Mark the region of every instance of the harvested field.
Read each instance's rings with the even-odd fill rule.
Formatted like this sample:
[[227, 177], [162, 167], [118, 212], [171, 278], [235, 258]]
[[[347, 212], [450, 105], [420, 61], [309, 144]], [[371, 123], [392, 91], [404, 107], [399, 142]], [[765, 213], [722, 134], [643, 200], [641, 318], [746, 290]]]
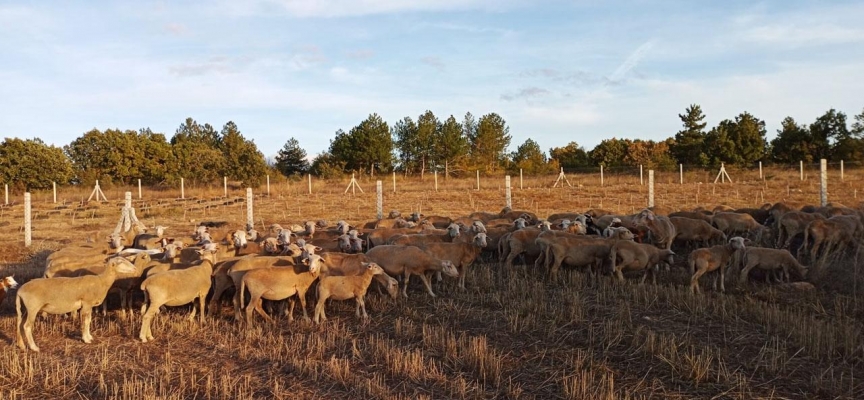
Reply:
[[[154, 320], [155, 341], [143, 344], [137, 339], [141, 316], [93, 315], [93, 345], [81, 343], [77, 321], [56, 316], [38, 320], [33, 332], [42, 353], [24, 352], [15, 347], [14, 291], [0, 307], [0, 361], [5, 366], [0, 383], [2, 398], [375, 398], [398, 399], [476, 398], [572, 399], [681, 398], [789, 399], [810, 398], [864, 398], [861, 378], [864, 361], [864, 262], [855, 249], [833, 257], [814, 291], [785, 290], [756, 282], [745, 286], [727, 285], [727, 294], [715, 293], [703, 279], [703, 294], [691, 295], [685, 253], [677, 257], [675, 268], [658, 276], [658, 285], [640, 285], [635, 277], [622, 284], [602, 275], [596, 283], [581, 271], [565, 269], [557, 282], [547, 282], [543, 272], [520, 264], [506, 270], [496, 261], [471, 268], [462, 292], [451, 279], [435, 285], [436, 299], [426, 295], [419, 281], [413, 280], [409, 298], [393, 300], [370, 291], [366, 305], [371, 317], [366, 323], [355, 318], [353, 301], [328, 303], [328, 321], [319, 325], [280, 318], [272, 325], [257, 320], [251, 329], [234, 321], [227, 303], [219, 316], [208, 316], [203, 325], [187, 319], [188, 308], [170, 308]], [[54, 205], [51, 192], [34, 194], [33, 246], [23, 247], [21, 195], [13, 196], [14, 205], [0, 207], [0, 236], [7, 245], [0, 252], [1, 276], [14, 274], [20, 284], [41, 275], [45, 257], [54, 250], [90, 235], [101, 243], [118, 222], [124, 190], [137, 197], [137, 188], [104, 188], [110, 203], [82, 203], [91, 190], [62, 188]], [[809, 171], [807, 180], [800, 182], [797, 170], [766, 170], [766, 181], [757, 180], [757, 171], [729, 171], [736, 184], [710, 185], [716, 172], [688, 172], [681, 186], [677, 172], [657, 173], [656, 205], [670, 211], [720, 205], [756, 208], [766, 202], [819, 203], [818, 172]], [[374, 180], [360, 179], [364, 193], [342, 194], [348, 181], [316, 182], [311, 196], [305, 182], [273, 181], [269, 197], [263, 187], [255, 189], [255, 225], [263, 233], [266, 226], [322, 219], [360, 224], [375, 218]], [[513, 208], [539, 214], [600, 208], [629, 214], [644, 207], [648, 185], [641, 186], [637, 174], [608, 176], [601, 188], [598, 174], [567, 176], [574, 187], [549, 189], [555, 177], [527, 177], [520, 191], [518, 175], [513, 180]], [[197, 222], [224, 220], [234, 229], [246, 224], [245, 191], [235, 187], [223, 198], [221, 182], [211, 187], [185, 187], [186, 199], [179, 200], [179, 189], [148, 190], [134, 203], [138, 217], [149, 226], [168, 225], [167, 235], [188, 236]], [[424, 181], [398, 177], [395, 195], [390, 175], [384, 177], [384, 214], [394, 208], [405, 214], [418, 210], [430, 215], [462, 216], [478, 210], [498, 212], [504, 204], [504, 177], [484, 177], [478, 192], [474, 178], [440, 180], [437, 193], [429, 174]], [[832, 170], [830, 200], [858, 207], [857, 189], [864, 189], [864, 171], [846, 171], [844, 182]], [[120, 300], [111, 293], [108, 304], [115, 310]]]

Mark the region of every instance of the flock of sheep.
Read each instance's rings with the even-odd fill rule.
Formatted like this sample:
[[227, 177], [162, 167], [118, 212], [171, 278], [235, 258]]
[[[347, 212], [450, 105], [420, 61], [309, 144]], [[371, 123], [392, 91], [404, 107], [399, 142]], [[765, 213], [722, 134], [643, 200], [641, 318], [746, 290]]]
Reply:
[[[139, 223], [127, 232], [110, 234], [107, 246], [84, 245], [64, 247], [48, 256], [44, 276], [22, 284], [16, 294], [16, 345], [39, 352], [31, 334], [37, 314], [65, 314], [80, 311], [82, 341], [91, 343], [90, 324], [93, 307], [104, 306], [108, 291], [118, 290], [123, 315], [131, 308], [134, 291], [144, 292], [139, 338], [143, 343], [154, 339], [151, 324], [161, 307], [193, 304], [191, 318], [222, 312], [222, 296], [233, 289], [232, 300], [235, 318], [251, 325], [254, 311], [270, 321], [262, 300], [291, 300], [287, 315], [293, 322], [294, 296], [299, 300], [304, 318], [308, 319], [305, 296], [315, 285], [316, 301], [312, 320], [317, 323], [326, 319], [325, 300], [356, 300], [356, 317], [368, 318], [363, 299], [373, 280], [392, 297], [407, 296], [410, 278], [417, 275], [429, 296], [435, 296], [432, 283], [445, 275], [456, 279], [463, 290], [470, 266], [479, 260], [500, 260], [507, 269], [518, 261], [544, 273], [553, 280], [562, 266], [586, 269], [591, 274], [612, 274], [622, 281], [626, 271], [643, 271], [642, 282], [650, 275], [654, 282], [661, 266], [673, 266], [673, 245], [692, 250], [688, 258], [692, 291], [699, 291], [699, 277], [712, 272], [724, 291], [725, 270], [733, 263], [742, 266], [739, 281], [745, 282], [753, 269], [762, 270], [766, 279], [804, 279], [809, 271], [798, 260], [818, 261], [820, 256], [856, 242], [864, 232], [860, 210], [839, 206], [794, 208], [782, 202], [756, 209], [718, 209], [669, 212], [649, 208], [632, 215], [616, 215], [606, 210], [554, 214], [542, 221], [534, 213], [506, 208], [499, 213], [476, 212], [464, 217], [426, 216], [417, 213], [405, 218], [395, 211], [387, 218], [353, 228], [342, 220], [330, 229], [326, 221], [311, 221], [286, 228], [274, 223], [265, 234], [248, 227], [234, 230], [215, 224], [197, 226], [189, 238], [165, 237], [165, 227], [157, 227], [150, 234]], [[18, 284], [11, 276], [2, 280], [3, 294]]]

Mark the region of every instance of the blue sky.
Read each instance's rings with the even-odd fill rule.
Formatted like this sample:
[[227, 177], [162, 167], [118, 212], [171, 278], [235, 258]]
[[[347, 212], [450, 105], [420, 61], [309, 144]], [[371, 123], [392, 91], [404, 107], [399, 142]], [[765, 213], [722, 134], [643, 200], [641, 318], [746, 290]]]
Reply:
[[375, 111], [391, 124], [407, 115], [415, 118], [429, 108], [440, 118], [497, 112], [509, 123], [513, 148], [531, 137], [545, 150], [574, 141], [590, 149], [604, 138], [619, 137], [662, 140], [680, 129], [678, 115], [691, 103], [701, 104], [710, 127], [745, 110], [766, 121], [771, 139], [785, 115], [807, 124], [833, 106], [851, 116], [864, 110], [864, 2], [771, 1], [763, 2], [630, 1], [342, 0], [309, 1], [273, 0], [86, 2], [0, 2], [0, 136], [42, 139], [56, 145], [66, 145], [91, 128], [150, 129], [170, 137], [187, 116], [220, 127], [231, 119], [269, 158], [292, 136], [312, 155], [327, 149], [336, 129], [348, 130]]

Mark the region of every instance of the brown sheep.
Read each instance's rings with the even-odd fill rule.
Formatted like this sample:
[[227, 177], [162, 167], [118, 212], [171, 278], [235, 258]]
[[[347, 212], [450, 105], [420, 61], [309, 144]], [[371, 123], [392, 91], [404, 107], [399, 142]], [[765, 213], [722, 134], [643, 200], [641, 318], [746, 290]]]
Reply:
[[407, 297], [407, 290], [411, 275], [418, 275], [426, 288], [430, 296], [435, 297], [431, 284], [426, 275], [427, 272], [434, 272], [441, 271], [448, 276], [456, 277], [460, 274], [449, 260], [437, 258], [415, 246], [383, 245], [367, 250], [366, 257], [381, 266], [390, 276], [404, 276], [403, 296]]
[[670, 222], [675, 226], [676, 233], [675, 240], [687, 243], [706, 244], [726, 241], [726, 234], [712, 226], [707, 222], [700, 220], [683, 217], [669, 217]]
[[[363, 264], [373, 261], [364, 254], [352, 254], [328, 252], [321, 254], [322, 258], [320, 273], [323, 276], [352, 276], [362, 274], [365, 270]], [[376, 275], [372, 278], [386, 289], [387, 293], [394, 299], [398, 297], [399, 293], [398, 281], [385, 274], [383, 275]]]
[[680, 211], [674, 212], [668, 215], [670, 218], [675, 217], [683, 217], [693, 219], [701, 220], [706, 222], [711, 225], [712, 221], [712, 216], [700, 212], [688, 211]]
[[728, 236], [735, 235], [754, 235], [757, 242], [761, 242], [766, 238], [770, 236], [770, 229], [756, 221], [750, 214], [733, 212], [718, 212], [713, 217], [712, 225], [723, 232]]
[[671, 249], [672, 243], [677, 234], [675, 227], [671, 222], [669, 217], [658, 215], [648, 209], [646, 209], [639, 213], [636, 219], [638, 225], [643, 225], [648, 227], [650, 231], [650, 238], [654, 245], [660, 248], [668, 250]]
[[457, 269], [459, 277], [459, 288], [465, 289], [465, 279], [468, 269], [486, 247], [491, 247], [487, 241], [487, 235], [483, 233], [477, 233], [469, 243], [430, 243], [423, 247], [426, 252], [438, 259], [450, 261]]
[[499, 240], [499, 259], [504, 260], [504, 267], [512, 267], [514, 259], [522, 254], [526, 258], [536, 259], [540, 254], [540, 247], [537, 245], [536, 240], [540, 233], [551, 229], [550, 225], [547, 221], [545, 224], [541, 224], [539, 228], [528, 228], [517, 230], [506, 235]]
[[[690, 267], [690, 272], [692, 276], [690, 285], [691, 291], [696, 292], [700, 291], [698, 282], [700, 277], [707, 273], [719, 270], [721, 292], [725, 290], [725, 270], [736, 251], [745, 249], [744, 240], [742, 237], [732, 237], [727, 244], [698, 249], [691, 252], [688, 258], [688, 263]], [[715, 275], [714, 286], [716, 291], [716, 287], [717, 277]]]
[[857, 216], [847, 215], [840, 215], [825, 219], [816, 219], [808, 224], [804, 231], [804, 236], [803, 247], [801, 253], [808, 254], [809, 241], [812, 237], [813, 244], [809, 251], [810, 259], [815, 261], [820, 255], [820, 249], [826, 254], [844, 250], [846, 246], [855, 242], [855, 239], [860, 239], [864, 233], [864, 227]]
[[419, 226], [414, 228], [378, 228], [370, 232], [367, 237], [367, 248], [370, 248], [381, 245], [385, 245], [389, 239], [397, 235], [421, 233], [424, 228]]
[[575, 267], [589, 267], [589, 274], [593, 274], [597, 267], [602, 266], [603, 261], [609, 257], [611, 249], [618, 239], [606, 239], [586, 237], [579, 235], [559, 235], [552, 237], [547, 236], [543, 239], [548, 241], [549, 257], [547, 263], [550, 263], [549, 271], [549, 278], [553, 280], [557, 279], [557, 275], [560, 267], [564, 264]]
[[[251, 326], [253, 310], [258, 312], [267, 322], [272, 322], [272, 318], [263, 310], [262, 299], [273, 300], [280, 300], [290, 298], [297, 294], [300, 301], [304, 319], [309, 320], [306, 308], [306, 293], [314, 281], [318, 279], [321, 260], [321, 256], [314, 254], [302, 260], [303, 267], [296, 265], [281, 267], [270, 267], [250, 270], [245, 273], [241, 281], [239, 290], [240, 294], [241, 308], [245, 308], [247, 328]], [[295, 304], [292, 298], [288, 314], [289, 321], [293, 321], [293, 312]], [[245, 291], [248, 287], [251, 299], [247, 307], [244, 303]]]
[[622, 270], [644, 270], [645, 272], [641, 281], [643, 284], [649, 272], [652, 277], [652, 283], [656, 284], [656, 271], [659, 264], [663, 263], [670, 266], [674, 263], [673, 258], [675, 253], [668, 249], [662, 249], [655, 246], [621, 240], [623, 241], [616, 241], [611, 250], [609, 256], [612, 266], [612, 270], [616, 275], [620, 281], [624, 281]]
[[820, 214], [814, 214], [797, 211], [791, 211], [782, 215], [778, 222], [778, 231], [777, 248], [788, 248], [796, 235], [804, 232], [809, 223], [817, 219], [824, 219], [825, 217]]
[[743, 260], [744, 265], [739, 278], [739, 283], [743, 284], [746, 283], [749, 273], [752, 269], [757, 267], [763, 270], [770, 271], [782, 270], [783, 276], [788, 277], [790, 269], [793, 269], [802, 279], [806, 278], [808, 272], [807, 268], [801, 265], [791, 254], [788, 250], [784, 249], [758, 248], [750, 247], [745, 250]]
[[364, 298], [370, 284], [374, 276], [384, 274], [384, 270], [378, 265], [374, 263], [364, 263], [365, 270], [362, 275], [346, 276], [328, 276], [322, 277], [318, 285], [318, 300], [315, 309], [314, 321], [316, 324], [323, 320], [327, 319], [324, 308], [327, 299], [344, 300], [354, 298], [356, 302], [356, 317], [367, 319], [368, 315], [366, 311]]

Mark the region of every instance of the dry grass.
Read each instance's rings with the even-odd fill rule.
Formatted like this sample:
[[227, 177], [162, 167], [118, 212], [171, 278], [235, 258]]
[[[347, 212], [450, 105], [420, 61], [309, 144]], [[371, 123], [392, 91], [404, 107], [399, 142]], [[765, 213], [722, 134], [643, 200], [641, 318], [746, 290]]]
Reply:
[[[375, 398], [398, 399], [470, 398], [564, 398], [568, 399], [665, 398], [863, 398], [864, 386], [858, 377], [864, 358], [864, 297], [860, 293], [862, 262], [850, 254], [833, 259], [817, 293], [783, 293], [758, 285], [730, 288], [729, 294], [690, 295], [682, 263], [662, 277], [658, 286], [590, 280], [580, 271], [565, 271], [557, 282], [545, 282], [542, 272], [521, 266], [502, 272], [500, 263], [487, 263], [471, 269], [463, 292], [450, 280], [435, 289], [441, 296], [432, 300], [416, 286], [411, 299], [394, 301], [370, 292], [367, 304], [372, 319], [363, 323], [354, 318], [352, 302], [333, 302], [327, 307], [332, 319], [319, 326], [304, 322], [255, 325], [251, 330], [233, 322], [228, 311], [199, 325], [186, 319], [187, 309], [171, 309], [154, 321], [157, 340], [144, 345], [137, 341], [140, 314], [122, 320], [117, 314], [93, 317], [94, 345], [79, 342], [77, 321], [53, 317], [36, 323], [35, 334], [43, 353], [22, 352], [13, 346], [15, 320], [11, 294], [0, 315], [0, 364], [0, 398]], [[116, 225], [123, 191], [138, 189], [107, 188], [110, 204], [82, 204], [90, 190], [63, 189], [53, 205], [51, 193], [34, 193], [34, 246], [22, 247], [22, 205], [0, 207], [2, 276], [13, 272], [20, 283], [39, 276], [47, 253], [85, 234], [100, 239]], [[783, 200], [810, 204], [818, 202], [818, 181], [799, 182], [797, 171], [766, 171], [767, 181], [757, 181], [753, 171], [730, 171], [736, 185], [678, 184], [678, 174], [658, 174], [656, 204], [676, 209], [725, 204], [739, 207]], [[307, 195], [306, 182], [273, 181], [271, 195], [255, 198], [256, 227], [320, 218], [361, 223], [374, 217], [374, 181], [360, 180], [366, 194], [342, 195], [347, 182], [315, 182], [314, 195]], [[644, 206], [647, 187], [640, 185], [637, 175], [606, 176], [606, 185], [600, 188], [598, 175], [569, 177], [575, 188], [548, 189], [554, 177], [526, 178], [523, 190], [513, 189], [514, 207], [541, 214], [598, 207], [629, 213]], [[237, 227], [246, 222], [242, 188], [233, 188], [227, 200], [220, 186], [186, 188], [186, 200], [176, 200], [180, 190], [144, 191], [145, 200], [135, 202], [138, 215], [147, 225], [170, 225], [172, 235], [188, 234], [195, 223], [205, 220], [225, 220]], [[439, 192], [433, 191], [431, 175], [423, 182], [398, 178], [399, 192], [393, 195], [390, 176], [385, 176], [385, 209], [460, 216], [476, 210], [499, 210], [504, 201], [503, 178], [485, 178], [480, 191], [474, 190], [474, 179], [439, 181]], [[845, 182], [831, 185], [831, 199], [855, 207], [864, 172], [847, 172]], [[686, 181], [713, 181], [712, 172], [691, 172]]]

